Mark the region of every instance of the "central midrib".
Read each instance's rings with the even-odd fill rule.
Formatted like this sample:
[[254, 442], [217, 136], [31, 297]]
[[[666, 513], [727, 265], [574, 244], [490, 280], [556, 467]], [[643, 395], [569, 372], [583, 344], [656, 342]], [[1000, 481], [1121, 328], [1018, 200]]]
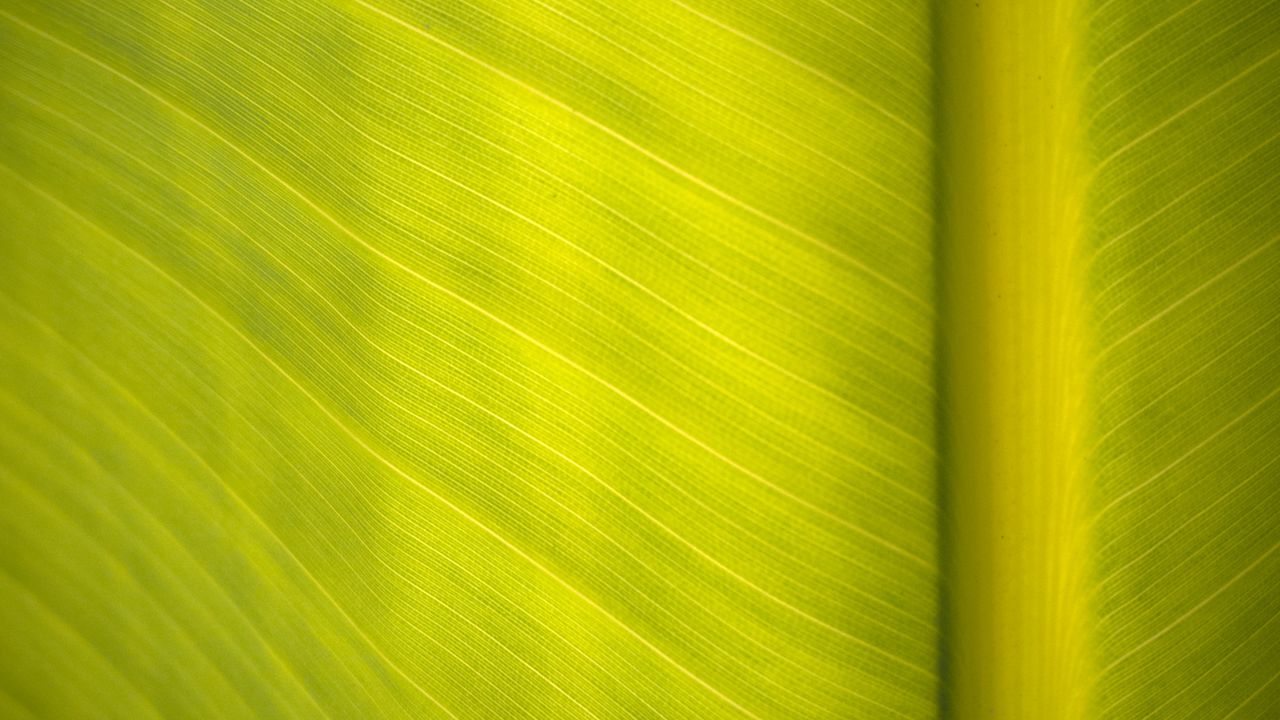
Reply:
[[943, 699], [947, 716], [958, 718], [1078, 718], [1088, 713], [1089, 639], [1086, 597], [1088, 538], [1084, 530], [1086, 472], [1079, 443], [1085, 428], [1086, 332], [1082, 295], [1085, 286], [1081, 258], [1082, 156], [1077, 111], [1081, 93], [1077, 61], [1078, 1], [1031, 3], [1014, 0], [941, 0], [936, 26], [939, 30], [940, 268], [944, 521], [946, 630]]

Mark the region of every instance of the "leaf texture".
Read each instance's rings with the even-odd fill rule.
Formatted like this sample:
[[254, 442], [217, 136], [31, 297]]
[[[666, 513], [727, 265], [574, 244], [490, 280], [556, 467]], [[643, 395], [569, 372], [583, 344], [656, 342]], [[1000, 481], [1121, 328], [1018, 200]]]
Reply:
[[1248, 0], [636, 0], [266, 0], [0, 1], [0, 717], [1270, 718], [1280, 714], [1280, 29], [1280, 3]]
[[1093, 161], [1090, 294], [1096, 334], [1096, 419], [1090, 449], [1096, 487], [1091, 517], [1095, 540], [1096, 670], [1093, 686], [1100, 718], [1267, 718], [1280, 713], [1280, 521], [1280, 369], [1274, 352], [1280, 347], [1280, 145], [1280, 7], [1271, 2], [1098, 2], [1090, 17], [1090, 78], [1086, 118]]
[[938, 578], [935, 499], [930, 14], [924, 4], [712, 2], [188, 2], [5, 2], [0, 12], [3, 377], [2, 695], [34, 716], [155, 717], [920, 717], [932, 713], [937, 692]]

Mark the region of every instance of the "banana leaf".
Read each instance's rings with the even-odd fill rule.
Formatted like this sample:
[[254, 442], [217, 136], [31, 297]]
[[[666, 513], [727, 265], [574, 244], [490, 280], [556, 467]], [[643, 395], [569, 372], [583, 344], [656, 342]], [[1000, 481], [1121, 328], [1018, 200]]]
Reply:
[[1280, 4], [1269, 0], [171, 0], [0, 0], [0, 718], [1280, 718]]

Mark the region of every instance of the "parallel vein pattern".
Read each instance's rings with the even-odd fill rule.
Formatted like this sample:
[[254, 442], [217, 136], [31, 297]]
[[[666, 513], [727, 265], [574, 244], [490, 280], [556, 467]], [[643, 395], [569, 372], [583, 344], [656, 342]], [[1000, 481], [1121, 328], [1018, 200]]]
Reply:
[[1112, 0], [1096, 3], [1089, 26], [1091, 66], [1087, 131], [1095, 158], [1091, 198], [1093, 225], [1091, 295], [1098, 338], [1096, 379], [1097, 413], [1092, 458], [1098, 484], [1094, 510], [1098, 665], [1091, 689], [1099, 718], [1271, 718], [1280, 714], [1280, 512], [1280, 313], [1280, 134], [1280, 6], [1273, 2], [1161, 0], [1127, 3]]
[[933, 366], [932, 114], [928, 8], [888, 2], [664, 0], [620, 4], [585, 0], [55, 3], [0, 2], [0, 556], [0, 715], [115, 717], [924, 717], [935, 712], [938, 625]]

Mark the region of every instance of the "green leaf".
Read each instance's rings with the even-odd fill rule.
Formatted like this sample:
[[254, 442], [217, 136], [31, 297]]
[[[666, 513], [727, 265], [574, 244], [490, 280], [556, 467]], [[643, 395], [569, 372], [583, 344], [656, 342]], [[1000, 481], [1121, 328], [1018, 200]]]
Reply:
[[945, 396], [943, 485], [946, 489], [949, 705], [956, 717], [1219, 718], [1272, 716], [1280, 706], [1280, 627], [1276, 626], [1279, 524], [1275, 457], [1280, 449], [1276, 309], [1280, 307], [1280, 147], [1275, 146], [1280, 95], [1280, 7], [1273, 3], [1104, 2], [1079, 4], [953, 3], [944, 8], [938, 23], [942, 80], [941, 265]]
[[1103, 6], [1091, 22], [1091, 92], [1088, 100], [1092, 163], [1090, 303], [1094, 319], [1097, 410], [1089, 448], [1092, 460], [1096, 661], [1092, 688], [1102, 717], [1265, 718], [1280, 712], [1280, 514], [1280, 369], [1275, 353], [1280, 347], [1280, 142], [1280, 7], [1274, 3], [1208, 2], [1152, 7]]
[[1063, 0], [1051, 3], [857, 0], [355, 0], [316, 2], [2, 0], [0, 33], [0, 717], [759, 717], [1246, 718], [1280, 713], [1280, 314], [1280, 4], [1227, 0]]

